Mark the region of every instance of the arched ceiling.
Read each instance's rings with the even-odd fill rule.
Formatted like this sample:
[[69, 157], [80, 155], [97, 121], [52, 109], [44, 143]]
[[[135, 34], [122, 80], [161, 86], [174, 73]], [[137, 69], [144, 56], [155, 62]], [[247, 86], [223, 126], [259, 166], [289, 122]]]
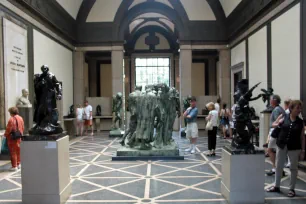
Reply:
[[[179, 1], [187, 14], [188, 19], [191, 21], [205, 21], [216, 20], [216, 11], [213, 10], [208, 2], [211, 0], [94, 0], [94, 3], [87, 16], [86, 22], [113, 22], [120, 5], [125, 1], [129, 1], [131, 2], [126, 9], [129, 10], [138, 5], [149, 1], [154, 2], [152, 1], [158, 2], [172, 9], [176, 9], [174, 5], [176, 5]], [[82, 4], [89, 4], [92, 0], [56, 0], [75, 20]], [[230, 14], [238, 5], [242, 0], [212, 0], [215, 1], [220, 1], [225, 15], [227, 18]]]

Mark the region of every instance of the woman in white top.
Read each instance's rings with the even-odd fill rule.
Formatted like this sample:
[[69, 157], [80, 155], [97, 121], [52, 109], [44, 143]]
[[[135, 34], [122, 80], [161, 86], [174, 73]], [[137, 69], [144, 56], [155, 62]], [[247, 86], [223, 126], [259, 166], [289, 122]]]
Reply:
[[227, 104], [225, 103], [224, 102], [223, 107], [220, 112], [220, 117], [221, 119], [220, 123], [222, 127], [223, 132], [223, 136], [225, 140], [227, 137], [226, 129], [230, 130], [229, 131], [230, 138], [232, 138], [232, 131], [230, 126], [231, 114], [230, 110], [227, 108]]
[[76, 114], [77, 122], [76, 135], [78, 136], [82, 136], [83, 130], [83, 118], [84, 110], [80, 104], [77, 105]]
[[206, 105], [207, 109], [210, 111], [208, 116], [207, 116], [206, 120], [211, 122], [213, 127], [213, 129], [212, 130], [208, 130], [208, 148], [210, 152], [206, 155], [209, 156], [215, 156], [216, 142], [217, 135], [218, 117], [218, 113], [215, 109], [215, 107], [214, 103], [211, 102]]

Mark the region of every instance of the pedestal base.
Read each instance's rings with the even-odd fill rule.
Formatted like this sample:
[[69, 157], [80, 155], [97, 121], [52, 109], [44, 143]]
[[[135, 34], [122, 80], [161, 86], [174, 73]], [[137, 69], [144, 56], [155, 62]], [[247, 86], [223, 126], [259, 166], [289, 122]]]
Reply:
[[125, 131], [119, 129], [117, 130], [111, 130], [109, 134], [109, 137], [123, 137], [123, 136], [125, 133]]
[[233, 204], [257, 204], [265, 202], [265, 193], [264, 189], [265, 175], [265, 157], [263, 152], [261, 151], [256, 152], [256, 154], [234, 154], [231, 151], [231, 147], [227, 146], [228, 147], [223, 148], [222, 155], [222, 174], [221, 191], [228, 203]]
[[33, 111], [32, 107], [24, 106], [18, 106], [19, 114], [23, 119], [24, 121], [24, 134], [27, 134], [29, 131], [33, 126]]
[[21, 155], [22, 167], [21, 171], [22, 183], [22, 200], [24, 204], [39, 204], [43, 203], [50, 204], [61, 204], [67, 201], [71, 193], [69, 159], [69, 136], [65, 136], [53, 141], [22, 141], [21, 146]]
[[119, 148], [117, 151], [117, 156], [112, 158], [114, 160], [137, 160], [146, 159], [144, 160], [151, 159], [161, 159], [165, 160], [167, 159], [178, 160], [182, 160], [185, 158], [182, 156], [180, 156], [179, 150], [174, 141], [171, 145], [165, 146], [162, 149], [158, 149], [154, 147], [148, 150], [140, 150], [138, 146], [132, 148], [124, 146]]

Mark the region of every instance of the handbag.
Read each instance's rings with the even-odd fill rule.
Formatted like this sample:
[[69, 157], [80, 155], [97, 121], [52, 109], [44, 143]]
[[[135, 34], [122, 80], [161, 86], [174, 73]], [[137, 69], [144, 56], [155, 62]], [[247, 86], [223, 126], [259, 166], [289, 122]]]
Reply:
[[17, 129], [14, 131], [12, 130], [10, 134], [11, 135], [11, 139], [14, 140], [20, 139], [22, 136], [22, 135], [18, 128], [18, 122], [16, 118], [14, 116], [17, 125]]
[[274, 131], [272, 131], [270, 136], [274, 138], [278, 138], [279, 135], [281, 131], [281, 127], [279, 126], [277, 126], [277, 127], [272, 130]]
[[211, 121], [209, 120], [206, 125], [206, 130], [213, 130], [213, 126]]

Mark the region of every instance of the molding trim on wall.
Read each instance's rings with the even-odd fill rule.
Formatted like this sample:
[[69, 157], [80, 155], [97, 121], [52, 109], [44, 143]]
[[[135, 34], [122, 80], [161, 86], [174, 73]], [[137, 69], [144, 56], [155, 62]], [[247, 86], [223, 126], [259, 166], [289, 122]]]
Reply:
[[28, 26], [27, 32], [28, 40], [28, 73], [29, 91], [29, 98], [32, 104], [34, 104], [34, 83], [33, 78], [35, 73], [34, 72], [34, 43], [33, 28], [32, 26]]
[[[301, 40], [301, 44], [300, 42], [301, 47], [300, 56], [301, 64], [300, 69], [301, 67], [300, 82], [301, 86], [300, 89], [301, 93], [300, 94], [301, 99], [305, 104], [306, 98], [306, 56], [305, 58], [306, 50], [306, 4], [305, 0], [302, 0], [301, 3], [300, 7], [301, 9], [301, 17], [300, 21], [301, 25], [300, 29], [301, 35], [300, 34]], [[305, 120], [306, 116], [306, 109], [304, 106], [303, 111], [303, 117]]]
[[20, 1], [12, 0], [7, 0], [16, 5], [18, 4], [27, 8], [41, 18], [46, 22], [48, 22], [53, 26], [63, 33], [72, 40], [75, 41], [76, 39], [76, 20], [55, 0], [18, 0]]
[[[268, 13], [255, 23], [254, 24], [250, 24], [249, 26], [243, 33], [235, 35], [233, 38], [233, 40], [230, 40], [229, 46], [232, 48], [239, 44], [247, 38], [255, 33], [265, 26], [270, 22], [271, 22], [281, 15], [288, 11], [289, 10], [298, 3], [301, 1], [299, 0], [286, 0], [273, 9], [270, 13]], [[282, 1], [284, 0], [280, 0]]]
[[0, 1], [0, 10], [3, 10], [6, 14], [15, 18], [28, 26], [31, 25], [34, 29], [38, 30], [45, 35], [68, 49], [72, 51], [74, 50], [74, 46], [64, 38], [57, 33], [53, 31], [45, 25], [40, 22], [17, 7], [13, 4], [8, 1]]
[[267, 25], [267, 88], [272, 88], [272, 38], [271, 27], [271, 23], [270, 21]]

